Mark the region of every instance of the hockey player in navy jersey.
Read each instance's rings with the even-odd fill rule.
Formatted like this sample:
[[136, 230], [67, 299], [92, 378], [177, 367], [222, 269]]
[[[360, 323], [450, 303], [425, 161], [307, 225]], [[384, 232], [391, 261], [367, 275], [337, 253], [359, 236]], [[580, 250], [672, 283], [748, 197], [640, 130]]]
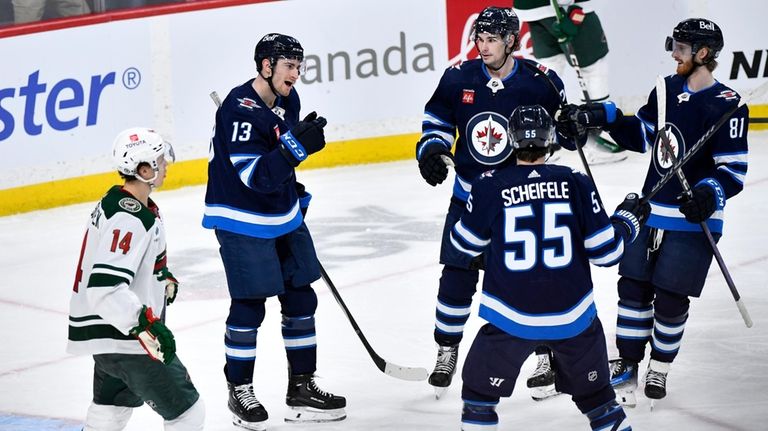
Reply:
[[[646, 344], [651, 344], [650, 360], [645, 378], [645, 395], [652, 400], [665, 398], [667, 374], [679, 350], [689, 311], [689, 297], [699, 297], [714, 253], [699, 223], [706, 222], [716, 241], [722, 234], [725, 201], [742, 190], [747, 169], [747, 134], [749, 115], [746, 104], [736, 110], [720, 130], [682, 166], [682, 170], [692, 188], [692, 197], [685, 196], [679, 181], [669, 181], [653, 198], [651, 215], [638, 240], [627, 250], [619, 268], [619, 303], [616, 343], [621, 358], [611, 362], [614, 382], [627, 405], [635, 404], [634, 390], [637, 386], [638, 363], [644, 359]], [[715, 23], [707, 19], [693, 18], [679, 22], [665, 46], [677, 64], [676, 73], [665, 78], [666, 96], [666, 129], [675, 158], [680, 160], [708, 129], [739, 101], [739, 95], [715, 79], [713, 73], [717, 65], [716, 59], [724, 44], [722, 32]], [[657, 127], [657, 97], [655, 88], [650, 94], [647, 103], [633, 116], [623, 116], [612, 103], [581, 105], [570, 117], [582, 125], [600, 127], [610, 132], [618, 144], [630, 150], [640, 152], [650, 151], [652, 155], [643, 190], [647, 194], [673, 164], [662, 142], [655, 142]]]
[[[459, 217], [470, 192], [472, 181], [481, 173], [490, 168], [514, 165], [511, 143], [507, 134], [507, 120], [515, 107], [526, 104], [541, 104], [552, 116], [565, 100], [565, 93], [562, 82], [555, 73], [530, 60], [516, 59], [512, 55], [519, 45], [519, 21], [511, 8], [488, 7], [480, 13], [473, 26], [472, 38], [481, 58], [464, 62], [447, 69], [444, 73], [437, 88], [425, 107], [425, 116], [422, 127], [423, 133], [416, 147], [416, 155], [421, 175], [433, 187], [447, 179], [449, 164], [454, 164], [456, 173], [451, 200], [444, 225], [439, 262], [444, 265], [439, 285], [434, 336], [438, 346], [437, 362], [428, 382], [435, 387], [438, 399], [449, 385], [455, 372], [459, 343], [462, 339], [464, 326], [469, 316], [472, 297], [475, 292], [481, 261], [456, 252], [450, 242], [449, 232]], [[575, 142], [570, 138], [559, 134], [557, 143], [569, 149], [575, 149]], [[544, 386], [551, 386], [554, 376], [550, 372]], [[451, 152], [455, 140], [455, 152]], [[559, 93], [554, 92], [553, 83]]]
[[257, 343], [257, 332], [265, 315], [265, 300], [276, 295], [281, 303], [283, 337], [289, 366], [289, 378], [286, 402], [290, 408], [286, 421], [324, 421], [345, 419], [346, 399], [323, 391], [315, 385], [316, 348], [314, 315], [318, 300], [310, 284], [320, 278], [319, 266], [311, 236], [302, 218], [311, 197], [296, 180], [295, 168], [309, 156], [325, 147], [323, 128], [327, 121], [313, 112], [299, 122], [300, 100], [294, 87], [303, 65], [303, 48], [294, 37], [273, 33], [263, 37], [255, 47], [256, 77], [231, 90], [216, 113], [215, 133], [212, 137], [203, 226], [215, 230], [226, 275], [231, 301], [225, 336], [226, 365], [224, 371], [229, 389], [229, 405], [235, 425], [254, 430], [264, 430], [268, 414], [254, 394], [253, 374]]
[[593, 300], [590, 264], [609, 266], [618, 263], [625, 247], [635, 239], [649, 211], [648, 204], [640, 205], [638, 194], [630, 193], [609, 219], [603, 208], [593, 184], [587, 176], [568, 167], [545, 164], [545, 159], [552, 151], [555, 130], [552, 121], [543, 106], [519, 106], [509, 118], [509, 134], [518, 166], [487, 171], [475, 182], [461, 218], [450, 230], [452, 246], [456, 252], [472, 257], [485, 255], [486, 263], [479, 314], [487, 323], [479, 331], [468, 353], [462, 372], [463, 430], [495, 430], [499, 421], [495, 409], [500, 397], [511, 396], [522, 364], [537, 346], [544, 345], [552, 350], [558, 391], [570, 394], [577, 407], [587, 416], [593, 430], [631, 430], [623, 409], [616, 402], [610, 378], [604, 333]]

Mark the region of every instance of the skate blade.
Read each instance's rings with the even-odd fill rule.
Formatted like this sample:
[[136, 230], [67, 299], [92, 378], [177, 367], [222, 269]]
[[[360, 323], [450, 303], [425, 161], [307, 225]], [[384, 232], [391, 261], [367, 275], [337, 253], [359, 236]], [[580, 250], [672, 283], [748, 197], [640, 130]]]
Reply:
[[655, 401], [656, 401], [655, 399], [651, 399], [650, 402], [650, 411], [653, 412], [655, 405]]
[[438, 400], [447, 392], [448, 388], [449, 387], [441, 387], [433, 386], [435, 393], [435, 399]]
[[621, 406], [633, 408], [637, 405], [636, 396], [634, 391], [624, 391], [616, 390], [616, 400]]
[[246, 429], [256, 431], [266, 431], [266, 421], [256, 422], [251, 422], [245, 421], [233, 414], [232, 419], [234, 425]]
[[560, 394], [555, 388], [554, 384], [544, 386], [540, 386], [531, 388], [531, 396], [533, 400], [538, 401], [542, 401], [553, 397]]
[[344, 408], [324, 410], [308, 407], [289, 407], [289, 410], [285, 417], [285, 421], [292, 423], [319, 423], [340, 421], [346, 418], [346, 413]]

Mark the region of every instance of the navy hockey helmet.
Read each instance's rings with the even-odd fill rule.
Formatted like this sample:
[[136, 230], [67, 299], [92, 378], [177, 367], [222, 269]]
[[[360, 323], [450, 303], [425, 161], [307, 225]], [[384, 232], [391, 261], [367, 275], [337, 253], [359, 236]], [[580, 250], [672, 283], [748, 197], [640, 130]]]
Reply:
[[709, 48], [709, 52], [702, 62], [706, 64], [717, 58], [724, 45], [723, 33], [717, 24], [710, 20], [702, 18], [692, 18], [681, 21], [673, 30], [672, 36], [666, 38], [665, 47], [666, 51], [672, 51], [673, 41], [686, 43], [691, 45], [693, 55], [695, 55], [701, 47], [705, 47]]
[[304, 50], [298, 40], [290, 36], [277, 33], [271, 33], [264, 36], [256, 45], [254, 55], [254, 59], [257, 65], [257, 70], [261, 72], [262, 62], [263, 59], [269, 59], [272, 65], [276, 64], [277, 60], [281, 58], [288, 59], [295, 59], [302, 62], [304, 58]]
[[512, 139], [512, 144], [514, 149], [536, 148], [549, 148], [554, 142], [554, 124], [548, 112], [540, 105], [520, 105], [512, 113], [508, 122], [508, 134]]
[[504, 8], [492, 6], [484, 8], [473, 24], [472, 39], [473, 41], [479, 33], [499, 34], [505, 39], [511, 35], [517, 39], [520, 28], [520, 22], [518, 17], [511, 8]]

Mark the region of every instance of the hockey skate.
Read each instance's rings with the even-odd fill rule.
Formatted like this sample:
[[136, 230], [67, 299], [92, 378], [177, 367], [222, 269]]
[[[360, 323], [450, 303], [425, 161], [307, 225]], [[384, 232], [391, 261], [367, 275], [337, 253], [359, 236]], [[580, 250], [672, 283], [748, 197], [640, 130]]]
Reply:
[[670, 366], [670, 363], [661, 362], [652, 359], [650, 360], [645, 380], [645, 387], [644, 392], [647, 398], [651, 399], [650, 409], [653, 410], [656, 399], [657, 400], [663, 399], [666, 395], [666, 381]]
[[635, 391], [637, 387], [638, 373], [637, 369], [638, 363], [620, 358], [609, 361], [609, 368], [611, 376], [611, 383], [616, 393], [616, 398], [619, 404], [628, 407], [634, 407], [637, 405]]
[[531, 396], [535, 401], [539, 401], [547, 399], [559, 394], [555, 387], [555, 373], [550, 363], [549, 354], [539, 354], [536, 368], [527, 381], [527, 387], [531, 389]]
[[312, 422], [316, 423], [340, 421], [346, 418], [346, 399], [321, 390], [316, 384], [313, 374], [290, 375], [286, 400], [289, 410], [285, 418], [285, 422]]
[[250, 383], [236, 386], [232, 383], [228, 382], [229, 393], [228, 406], [233, 415], [232, 419], [234, 425], [250, 430], [261, 431], [266, 430], [266, 422], [268, 418], [267, 412], [255, 396], [253, 389], [253, 385]]
[[583, 148], [586, 160], [591, 165], [599, 165], [615, 163], [625, 160], [628, 157], [626, 152], [601, 134], [590, 134], [586, 144]]
[[438, 346], [438, 353], [435, 368], [429, 377], [428, 382], [434, 387], [436, 399], [440, 399], [444, 394], [452, 382], [452, 378], [455, 373], [458, 356], [458, 344], [450, 346]]

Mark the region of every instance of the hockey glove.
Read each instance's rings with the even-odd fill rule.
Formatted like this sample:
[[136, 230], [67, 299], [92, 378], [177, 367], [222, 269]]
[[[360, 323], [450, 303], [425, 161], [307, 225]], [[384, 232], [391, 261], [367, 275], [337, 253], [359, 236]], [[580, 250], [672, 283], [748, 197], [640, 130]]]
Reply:
[[585, 16], [581, 7], [575, 6], [571, 6], [568, 10], [567, 16], [560, 21], [555, 20], [552, 25], [552, 34], [557, 38], [559, 43], [566, 43], [574, 39], [579, 32], [579, 28]]
[[691, 190], [691, 197], [684, 193], [676, 198], [681, 202], [679, 210], [685, 217], [687, 221], [698, 224], [705, 221], [714, 213], [717, 208], [717, 204], [716, 193], [713, 187], [707, 184], [699, 184]]
[[614, 213], [610, 218], [611, 222], [616, 226], [622, 226], [628, 233], [629, 242], [634, 241], [649, 215], [651, 209], [648, 203], [641, 203], [639, 196], [635, 193], [629, 193], [625, 198], [623, 202], [618, 205]]
[[448, 173], [448, 168], [446, 162], [443, 158], [444, 156], [453, 161], [453, 156], [444, 145], [438, 143], [426, 144], [419, 159], [418, 164], [421, 174], [428, 184], [435, 186], [442, 183], [447, 177]]
[[280, 151], [286, 158], [291, 165], [295, 167], [310, 155], [323, 149], [326, 143], [323, 129], [328, 121], [323, 117], [318, 117], [316, 112], [313, 111], [289, 131], [280, 136], [280, 143], [279, 147]]
[[588, 129], [595, 128], [609, 128], [623, 113], [616, 106], [613, 102], [603, 102], [601, 103], [588, 103], [579, 106], [575, 117], [577, 122]]
[[158, 273], [156, 273], [158, 281], [165, 281], [166, 304], [169, 305], [174, 302], [175, 299], [178, 292], [179, 282], [174, 276], [168, 269], [167, 267], [162, 267]]
[[152, 359], [160, 361], [167, 365], [175, 358], [175, 353], [176, 349], [174, 337], [170, 330], [166, 327], [160, 319], [154, 315], [152, 309], [144, 305], [138, 316], [138, 325], [131, 330], [130, 334], [137, 338], [141, 345]]
[[578, 139], [586, 135], [586, 129], [576, 119], [579, 109], [575, 104], [568, 104], [561, 107], [555, 114], [556, 129], [558, 133], [575, 141], [581, 146], [582, 146], [586, 140]]

